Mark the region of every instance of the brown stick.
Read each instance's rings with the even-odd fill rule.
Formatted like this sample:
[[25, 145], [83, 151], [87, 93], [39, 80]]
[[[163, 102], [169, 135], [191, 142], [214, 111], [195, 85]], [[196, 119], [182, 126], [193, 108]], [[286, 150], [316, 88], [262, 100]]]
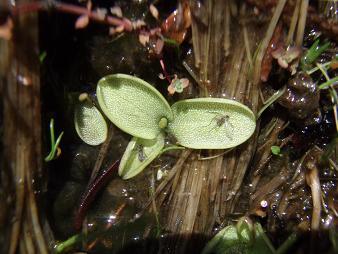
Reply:
[[88, 15], [89, 19], [96, 22], [106, 24], [112, 26], [120, 26], [124, 27], [124, 30], [128, 31], [132, 31], [132, 24], [128, 19], [124, 18], [116, 18], [112, 16], [108, 15], [104, 16], [100, 15], [98, 12], [89, 10], [85, 7], [78, 6], [71, 4], [55, 1], [38, 1], [34, 2], [31, 2], [19, 4], [15, 6], [12, 10], [12, 15], [16, 16], [29, 13], [41, 11], [48, 11], [52, 8], [57, 11], [71, 14], [76, 15]]

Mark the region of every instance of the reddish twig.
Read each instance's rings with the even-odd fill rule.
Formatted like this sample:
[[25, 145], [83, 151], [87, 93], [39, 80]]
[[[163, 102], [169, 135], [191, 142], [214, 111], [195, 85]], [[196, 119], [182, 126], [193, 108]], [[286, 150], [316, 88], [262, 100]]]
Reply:
[[282, 24], [283, 23], [279, 22], [276, 27], [268, 47], [262, 60], [261, 75], [261, 80], [265, 82], [268, 80], [269, 75], [272, 68], [272, 64], [273, 58], [271, 54], [277, 47], [279, 42], [282, 35]]
[[129, 31], [133, 30], [131, 21], [125, 18], [118, 18], [108, 15], [103, 16], [94, 10], [95, 11], [89, 11], [86, 7], [78, 6], [71, 4], [55, 1], [35, 1], [37, 2], [32, 2], [19, 4], [12, 8], [11, 12], [14, 17], [20, 14], [24, 14], [41, 11], [49, 11], [50, 9], [54, 9], [57, 11], [71, 14], [80, 16], [83, 15], [88, 15], [89, 19], [96, 22], [106, 24], [112, 26], [124, 27], [124, 30]]
[[163, 71], [165, 77], [169, 83], [170, 85], [172, 82], [172, 81], [167, 72], [165, 67], [163, 59], [160, 59], [160, 64]]
[[119, 160], [116, 160], [110, 168], [105, 171], [99, 176], [97, 178], [86, 192], [82, 195], [79, 207], [77, 211], [75, 216], [74, 225], [76, 230], [80, 230], [85, 216], [88, 209], [90, 205], [91, 205], [98, 193], [108, 183], [112, 176], [114, 171], [118, 168], [119, 162]]

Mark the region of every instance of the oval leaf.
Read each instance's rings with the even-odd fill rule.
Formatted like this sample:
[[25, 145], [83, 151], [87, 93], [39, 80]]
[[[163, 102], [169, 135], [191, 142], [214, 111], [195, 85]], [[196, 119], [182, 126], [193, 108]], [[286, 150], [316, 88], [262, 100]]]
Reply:
[[124, 179], [128, 179], [133, 177], [138, 174], [148, 165], [160, 154], [162, 149], [164, 146], [164, 137], [162, 133], [152, 140], [133, 137], [129, 143], [121, 160], [119, 167], [119, 175]]
[[156, 89], [146, 82], [138, 78], [129, 75], [121, 74], [117, 74], [104, 77], [99, 82], [97, 88], [97, 97], [101, 108], [108, 118], [118, 127], [131, 135], [145, 139], [156, 139], [162, 128], [166, 127], [159, 124], [163, 118], [168, 120], [172, 120], [172, 112], [169, 105], [165, 99]]
[[100, 112], [93, 104], [88, 101], [85, 101], [75, 106], [74, 119], [75, 128], [78, 135], [84, 142], [90, 145], [98, 145], [102, 143], [106, 140], [108, 131], [107, 124], [104, 118]]
[[253, 133], [255, 129], [256, 123], [255, 117], [253, 113], [249, 108], [242, 104], [233, 100], [218, 98], [199, 98], [180, 101], [174, 104], [172, 108], [174, 116], [174, 120], [169, 123], [168, 129], [175, 137], [180, 145], [195, 149], [224, 149], [234, 147], [246, 141]]

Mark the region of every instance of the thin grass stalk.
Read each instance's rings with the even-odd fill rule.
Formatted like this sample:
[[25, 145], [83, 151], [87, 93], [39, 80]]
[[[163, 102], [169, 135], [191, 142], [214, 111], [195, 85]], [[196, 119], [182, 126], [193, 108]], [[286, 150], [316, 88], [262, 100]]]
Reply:
[[301, 2], [299, 18], [297, 30], [296, 38], [295, 42], [297, 47], [302, 47], [304, 34], [306, 22], [308, 6], [309, 6], [309, 0], [302, 0]]
[[292, 17], [288, 33], [286, 41], [286, 46], [291, 45], [292, 42], [294, 37], [294, 33], [297, 25], [297, 22], [299, 18], [299, 11], [301, 3], [301, 0], [297, 0], [297, 1]]
[[[29, 219], [25, 219], [23, 223], [23, 239], [22, 241], [24, 242], [26, 251], [27, 251], [27, 254], [34, 254], [38, 252], [36, 251], [32, 237], [32, 234], [30, 225], [28, 224], [28, 220]], [[28, 212], [26, 212], [26, 218], [29, 216]]]
[[27, 194], [27, 208], [29, 209], [29, 213], [30, 217], [29, 220], [31, 220], [33, 237], [36, 243], [38, 251], [38, 253], [42, 254], [46, 254], [48, 253], [48, 249], [45, 240], [39, 219], [39, 214], [37, 206], [34, 192], [32, 184], [32, 177], [31, 172], [27, 170], [26, 172], [27, 188], [28, 193]]
[[223, 44], [225, 56], [226, 58], [230, 53], [231, 42], [230, 33], [231, 18], [230, 9], [230, 4], [228, 0], [225, 5], [225, 21], [224, 30], [225, 28], [224, 35], [224, 44]]

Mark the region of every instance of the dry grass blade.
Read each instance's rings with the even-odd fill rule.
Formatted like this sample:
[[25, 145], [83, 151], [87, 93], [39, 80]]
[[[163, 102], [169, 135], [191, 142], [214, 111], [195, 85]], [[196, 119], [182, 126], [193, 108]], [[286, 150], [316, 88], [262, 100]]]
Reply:
[[147, 209], [149, 207], [152, 202], [153, 199], [157, 199], [156, 198], [171, 181], [179, 170], [181, 169], [184, 163], [191, 153], [191, 149], [187, 149], [183, 151], [179, 159], [171, 170], [168, 175], [160, 184], [156, 189], [156, 190], [153, 195], [143, 208]]
[[301, 2], [301, 0], [297, 0], [297, 1], [292, 17], [288, 33], [286, 41], [286, 45], [290, 45], [291, 44], [293, 40], [294, 34], [296, 28], [299, 15], [299, 10]]
[[96, 179], [97, 177], [103, 161], [106, 156], [109, 146], [113, 136], [113, 125], [111, 124], [110, 123], [109, 128], [107, 138], [100, 148], [99, 153], [95, 162], [94, 168], [93, 168], [90, 179], [87, 185], [87, 191]]
[[41, 227], [41, 225], [39, 221], [39, 214], [37, 206], [34, 192], [32, 184], [33, 180], [32, 178], [31, 171], [27, 170], [26, 172], [27, 190], [26, 203], [27, 201], [27, 207], [29, 211], [29, 215], [27, 219], [31, 221], [32, 227], [33, 238], [35, 241], [37, 246], [38, 252], [38, 253], [43, 254], [47, 254], [48, 252], [47, 246], [45, 240]]
[[296, 41], [296, 46], [301, 47], [303, 42], [304, 33], [305, 29], [307, 14], [307, 12], [309, 4], [309, 0], [302, 0], [301, 2], [299, 18], [296, 37], [295, 43]]
[[273, 34], [276, 26], [282, 13], [284, 7], [287, 1], [288, 0], [279, 0], [274, 12], [273, 16], [271, 20], [265, 36], [262, 41], [258, 52], [255, 60], [254, 73], [253, 80], [254, 84], [258, 84], [260, 82], [261, 68], [262, 59], [263, 59], [265, 53]]
[[313, 161], [312, 162], [311, 160], [306, 163], [305, 167], [307, 168], [306, 177], [306, 181], [309, 186], [310, 186], [311, 190], [312, 197], [313, 203], [312, 213], [311, 224], [311, 229], [316, 231], [319, 230], [320, 221], [321, 219], [321, 195], [322, 197], [320, 181], [318, 174], [318, 170], [316, 166]]

